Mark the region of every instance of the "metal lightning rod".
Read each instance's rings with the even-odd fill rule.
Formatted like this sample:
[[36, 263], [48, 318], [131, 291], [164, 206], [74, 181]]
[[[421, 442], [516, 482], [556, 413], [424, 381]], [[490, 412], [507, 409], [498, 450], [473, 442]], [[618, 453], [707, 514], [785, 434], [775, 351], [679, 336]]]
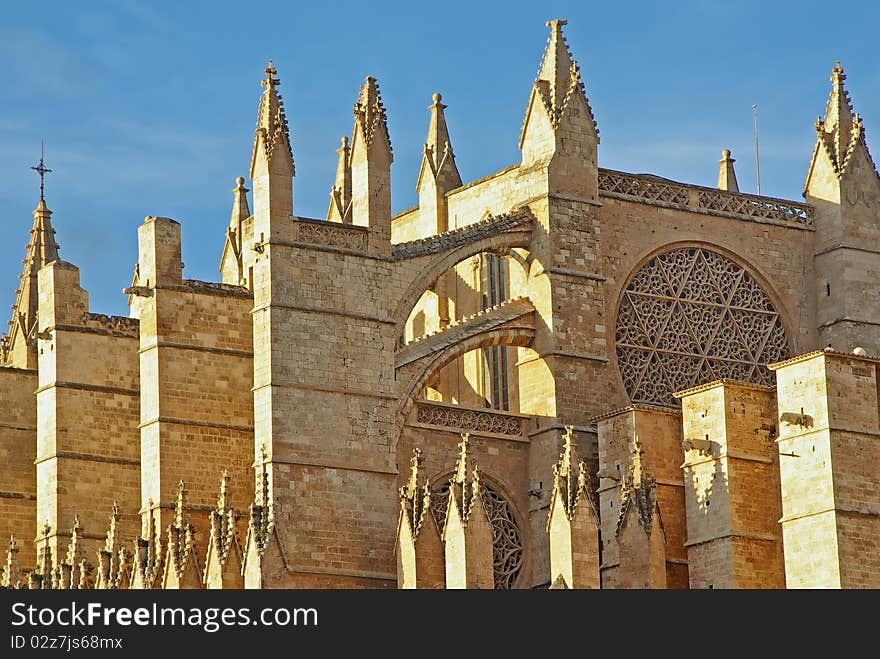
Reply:
[[754, 134], [755, 161], [756, 165], [756, 179], [757, 195], [761, 195], [760, 176], [759, 151], [758, 128], [758, 105], [753, 103]]

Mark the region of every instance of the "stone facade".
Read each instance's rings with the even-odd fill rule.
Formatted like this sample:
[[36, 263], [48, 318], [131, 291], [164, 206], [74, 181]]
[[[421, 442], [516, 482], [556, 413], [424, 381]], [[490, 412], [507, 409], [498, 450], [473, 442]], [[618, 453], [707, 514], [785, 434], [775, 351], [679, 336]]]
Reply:
[[374, 77], [366, 78], [356, 97], [352, 134], [342, 137], [326, 220], [297, 216], [293, 198], [295, 132], [291, 134], [272, 61], [266, 69], [248, 177], [236, 178], [218, 283], [184, 279], [180, 224], [169, 218], [147, 217], [138, 231], [138, 260], [128, 294], [130, 317], [106, 317], [91, 311], [75, 266], [60, 259], [49, 209], [40, 195], [9, 330], [0, 344], [0, 533], [11, 536], [1, 585], [40, 588], [685, 588], [878, 587], [880, 453], [877, 390], [880, 308], [875, 282], [880, 250], [880, 182], [838, 64], [832, 71], [832, 91], [808, 169], [804, 202], [739, 193], [731, 152], [722, 151], [717, 189], [599, 168], [599, 131], [580, 72], [563, 37], [564, 21], [554, 19], [520, 132], [521, 161], [475, 182], [461, 181], [442, 95], [433, 94], [417, 186], [419, 205], [391, 215], [391, 116]]

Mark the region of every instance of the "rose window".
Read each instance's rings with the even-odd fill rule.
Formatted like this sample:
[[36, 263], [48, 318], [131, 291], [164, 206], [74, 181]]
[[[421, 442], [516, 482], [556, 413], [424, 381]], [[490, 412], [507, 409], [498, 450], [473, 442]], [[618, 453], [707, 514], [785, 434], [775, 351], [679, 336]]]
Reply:
[[639, 270], [626, 287], [618, 314], [615, 339], [617, 359], [626, 390], [632, 402], [671, 405], [677, 404], [671, 393], [721, 378], [769, 385], [773, 383], [772, 374], [765, 368], [766, 364], [787, 358], [790, 354], [789, 343], [778, 313], [763, 289], [743, 268], [725, 257], [704, 248], [689, 247], [658, 254]]

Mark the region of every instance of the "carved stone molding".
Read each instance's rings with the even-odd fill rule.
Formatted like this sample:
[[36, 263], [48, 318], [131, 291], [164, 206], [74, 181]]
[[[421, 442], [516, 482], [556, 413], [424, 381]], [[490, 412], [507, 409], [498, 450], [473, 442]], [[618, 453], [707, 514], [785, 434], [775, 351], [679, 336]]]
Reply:
[[416, 415], [415, 422], [419, 424], [456, 433], [467, 432], [520, 439], [526, 439], [525, 417], [492, 410], [479, 410], [438, 404], [427, 401], [417, 401], [416, 406]]
[[[516, 521], [512, 506], [501, 494], [485, 481], [481, 481], [480, 485], [483, 504], [490, 522], [493, 533], [494, 580], [496, 589], [513, 589], [523, 564], [523, 546], [521, 533]], [[431, 509], [440, 530], [444, 529], [449, 492], [449, 483], [447, 482], [439, 488], [432, 491]]]
[[688, 191], [686, 187], [672, 183], [605, 170], [599, 172], [599, 187], [602, 192], [613, 193], [646, 200], [686, 205], [689, 197]]
[[295, 224], [295, 241], [316, 245], [333, 247], [358, 251], [366, 251], [368, 243], [368, 229], [330, 222], [318, 221], [307, 221], [297, 220]]
[[760, 221], [797, 226], [809, 229], [813, 227], [812, 206], [792, 201], [686, 185], [647, 175], [638, 175], [602, 169], [599, 173], [599, 186], [601, 195], [659, 205], [670, 205], [703, 213], [739, 219]]

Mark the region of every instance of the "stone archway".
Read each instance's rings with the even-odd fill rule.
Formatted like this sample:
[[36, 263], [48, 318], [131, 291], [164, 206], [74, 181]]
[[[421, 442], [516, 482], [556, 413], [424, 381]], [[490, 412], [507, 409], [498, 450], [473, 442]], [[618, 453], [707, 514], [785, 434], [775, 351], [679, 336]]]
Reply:
[[[444, 331], [411, 345], [420, 351], [410, 350], [405, 362], [399, 361], [396, 370], [399, 387], [396, 435], [398, 435], [413, 404], [415, 398], [439, 370], [454, 360], [473, 350], [491, 346], [529, 347], [533, 343], [535, 334], [534, 321], [534, 309], [528, 299], [519, 299], [497, 307]], [[494, 327], [489, 321], [494, 319], [496, 323]], [[457, 330], [460, 336], [455, 336]]]
[[401, 337], [406, 321], [422, 295], [438, 278], [458, 264], [482, 253], [492, 253], [505, 256], [514, 248], [528, 249], [533, 234], [528, 224], [518, 230], [490, 235], [441, 253], [419, 270], [415, 275], [397, 305], [393, 317], [396, 327], [396, 335]]

